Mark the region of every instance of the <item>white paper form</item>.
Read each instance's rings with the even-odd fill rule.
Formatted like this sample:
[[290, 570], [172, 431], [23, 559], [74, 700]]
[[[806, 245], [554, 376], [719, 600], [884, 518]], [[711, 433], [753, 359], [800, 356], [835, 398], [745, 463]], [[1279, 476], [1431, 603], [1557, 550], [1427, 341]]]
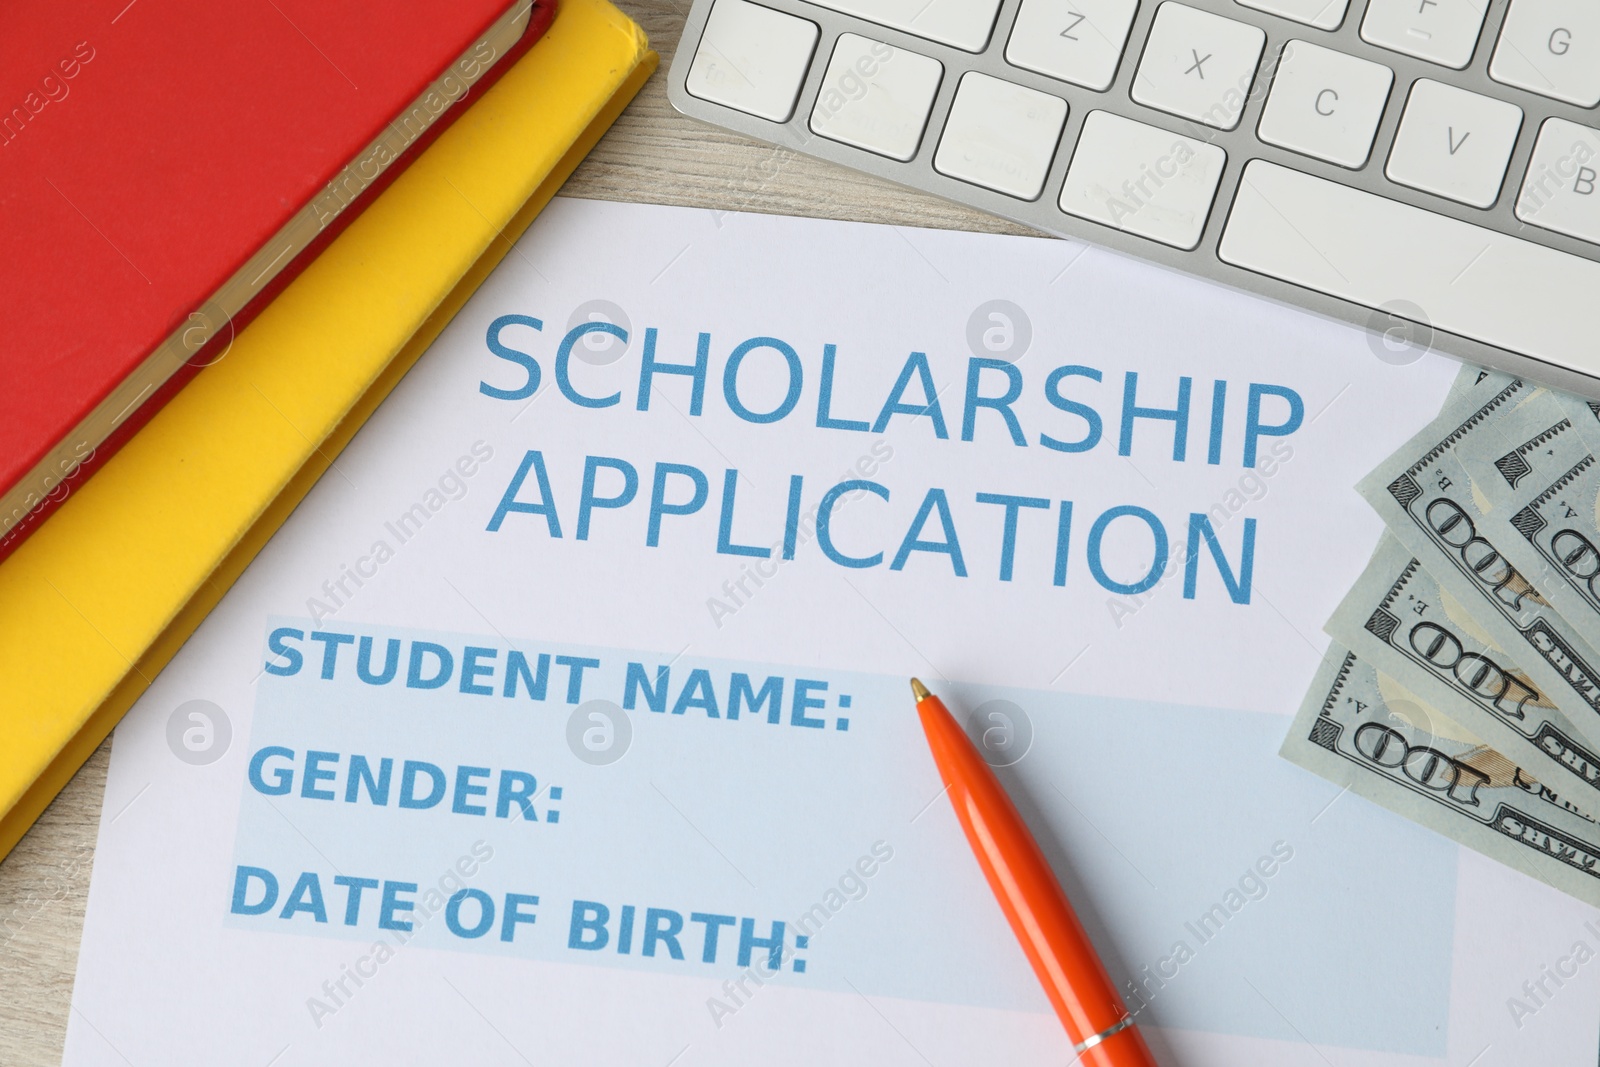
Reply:
[[1592, 911], [1287, 765], [1275, 753], [1326, 644], [1319, 627], [1365, 564], [1381, 524], [1350, 487], [1437, 410], [1455, 366], [1435, 356], [1397, 356], [1359, 332], [1072, 243], [557, 199], [395, 391], [117, 730], [69, 1033], [67, 1064], [1016, 1064], [1066, 1063], [1070, 1051], [949, 812], [917, 724], [907, 678], [923, 677], [987, 746], [1165, 1063], [1395, 1065], [1593, 1062], [1598, 966], [1574, 961], [1574, 945], [1600, 946]]

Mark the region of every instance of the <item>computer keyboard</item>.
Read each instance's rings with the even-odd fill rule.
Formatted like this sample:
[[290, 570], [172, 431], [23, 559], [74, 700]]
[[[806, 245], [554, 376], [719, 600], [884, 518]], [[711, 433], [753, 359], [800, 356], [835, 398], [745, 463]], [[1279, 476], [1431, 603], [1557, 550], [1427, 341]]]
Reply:
[[1038, 229], [1089, 241], [1508, 371], [1600, 397], [1600, 0], [695, 0], [669, 78], [673, 105], [692, 117], [999, 214]]

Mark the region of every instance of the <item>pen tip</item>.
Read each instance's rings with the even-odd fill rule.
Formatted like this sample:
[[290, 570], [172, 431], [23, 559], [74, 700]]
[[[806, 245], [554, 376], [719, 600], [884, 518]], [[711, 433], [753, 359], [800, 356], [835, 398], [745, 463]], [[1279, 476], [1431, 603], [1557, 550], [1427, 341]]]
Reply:
[[914, 677], [910, 679], [911, 688], [915, 699], [919, 703], [924, 699], [928, 698], [931, 694], [927, 687], [918, 679]]

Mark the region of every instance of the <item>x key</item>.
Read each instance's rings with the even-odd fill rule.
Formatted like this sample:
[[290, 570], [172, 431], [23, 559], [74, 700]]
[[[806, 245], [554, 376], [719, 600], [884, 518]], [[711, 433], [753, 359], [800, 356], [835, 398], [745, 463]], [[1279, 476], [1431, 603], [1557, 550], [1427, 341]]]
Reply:
[[1139, 103], [1225, 130], [1237, 128], [1244, 114], [1265, 42], [1265, 33], [1255, 27], [1169, 0], [1158, 9], [1132, 89], [1132, 96]]

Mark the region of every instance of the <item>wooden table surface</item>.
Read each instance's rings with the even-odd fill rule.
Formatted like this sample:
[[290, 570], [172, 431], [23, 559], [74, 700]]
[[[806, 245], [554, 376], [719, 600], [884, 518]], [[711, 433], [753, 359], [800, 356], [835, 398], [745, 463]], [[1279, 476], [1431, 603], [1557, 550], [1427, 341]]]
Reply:
[[[893, 186], [876, 179], [696, 123], [674, 112], [667, 99], [665, 78], [689, 4], [686, 0], [613, 0], [644, 27], [663, 61], [657, 73], [567, 183], [562, 194], [582, 197], [1005, 233], [1029, 233], [1006, 221]], [[0, 1063], [8, 1067], [35, 1067], [60, 1063], [110, 750], [109, 740], [94, 754], [0, 867]]]

